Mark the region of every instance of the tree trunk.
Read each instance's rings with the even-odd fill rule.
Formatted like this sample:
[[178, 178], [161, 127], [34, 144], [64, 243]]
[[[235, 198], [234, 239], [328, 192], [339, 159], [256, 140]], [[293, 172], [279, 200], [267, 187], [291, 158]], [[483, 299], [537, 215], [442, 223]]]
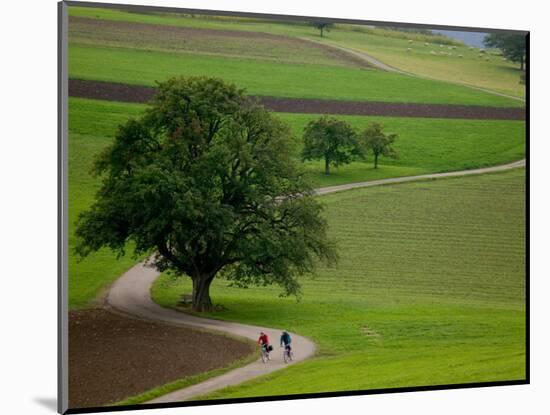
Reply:
[[374, 168], [377, 169], [378, 167], [378, 154], [374, 154]]
[[320, 36], [323, 37], [323, 29], [325, 28], [321, 27], [320, 30]]
[[329, 175], [330, 174], [329, 159], [327, 158], [325, 158], [325, 175]]
[[210, 286], [214, 276], [204, 275], [199, 275], [193, 279], [193, 287], [192, 300], [193, 310], [200, 312], [207, 311], [211, 311], [213, 307], [209, 293]]

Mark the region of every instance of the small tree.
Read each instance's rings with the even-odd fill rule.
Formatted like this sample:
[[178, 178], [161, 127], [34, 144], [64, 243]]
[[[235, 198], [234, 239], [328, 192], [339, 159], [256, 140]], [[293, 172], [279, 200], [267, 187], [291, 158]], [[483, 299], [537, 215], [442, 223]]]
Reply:
[[317, 259], [330, 262], [336, 259], [336, 253], [326, 234], [327, 224], [320, 214], [321, 206], [311, 195], [313, 190], [304, 179], [300, 166], [292, 157], [292, 136], [289, 128], [265, 109], [249, 99], [235, 86], [216, 79], [202, 78], [175, 78], [160, 84], [153, 103], [141, 118], [129, 121], [120, 127], [113, 144], [97, 158], [95, 171], [103, 176], [102, 185], [91, 208], [80, 215], [77, 222], [76, 235], [78, 239], [77, 253], [84, 256], [105, 246], [123, 255], [130, 241], [137, 255], [152, 255], [152, 263], [159, 271], [172, 270], [176, 275], [191, 277], [193, 285], [192, 300], [194, 309], [198, 311], [210, 310], [212, 306], [209, 290], [214, 277], [221, 275], [239, 286], [279, 284], [286, 294], [298, 294], [300, 287], [297, 277], [312, 270]]
[[484, 39], [484, 44], [488, 47], [492, 47], [500, 49], [505, 57], [512, 61], [520, 64], [520, 70], [524, 71], [524, 65], [526, 54], [526, 43], [524, 35], [520, 35], [508, 33], [493, 33], [487, 35]]
[[394, 158], [398, 158], [398, 155], [392, 146], [397, 137], [397, 134], [385, 134], [383, 131], [383, 126], [378, 123], [370, 123], [361, 135], [361, 142], [366, 151], [372, 151], [374, 158], [374, 169], [378, 168], [378, 160], [379, 156], [384, 156]]
[[324, 31], [330, 32], [330, 30], [334, 25], [333, 23], [325, 21], [312, 21], [310, 24], [314, 27], [320, 31], [320, 36], [324, 38]]
[[302, 160], [315, 160], [324, 159], [325, 163], [325, 174], [329, 176], [331, 164], [337, 167], [342, 164], [346, 164], [363, 155], [362, 150], [357, 140], [356, 133], [352, 127], [347, 123], [331, 117], [324, 116], [316, 120], [309, 122], [304, 131], [304, 147], [302, 151]]

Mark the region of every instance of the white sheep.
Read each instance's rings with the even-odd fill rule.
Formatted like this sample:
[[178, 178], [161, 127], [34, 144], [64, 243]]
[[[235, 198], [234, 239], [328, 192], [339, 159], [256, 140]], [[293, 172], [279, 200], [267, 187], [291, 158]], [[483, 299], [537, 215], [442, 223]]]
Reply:
[[412, 38], [411, 40], [410, 38], [408, 41], [409, 44], [412, 44], [413, 42]]
[[411, 48], [407, 48], [406, 50], [407, 52], [411, 52], [413, 50]]
[[463, 55], [461, 54], [458, 55], [459, 58], [463, 58]]
[[429, 46], [429, 43], [425, 42], [424, 45], [425, 46]]

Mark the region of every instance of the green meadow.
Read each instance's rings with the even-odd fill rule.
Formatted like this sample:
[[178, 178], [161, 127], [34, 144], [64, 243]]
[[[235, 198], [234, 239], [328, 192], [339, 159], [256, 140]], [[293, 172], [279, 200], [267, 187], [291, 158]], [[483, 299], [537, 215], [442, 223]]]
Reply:
[[382, 28], [374, 28], [357, 25], [336, 25], [324, 38], [320, 37], [318, 31], [304, 23], [268, 21], [259, 19], [191, 15], [155, 13], [134, 13], [118, 10], [83, 8], [74, 7], [70, 9], [70, 16], [98, 19], [115, 22], [126, 22], [219, 30], [229, 29], [239, 31], [267, 33], [291, 37], [297, 39], [308, 39], [368, 53], [383, 62], [398, 69], [417, 75], [454, 83], [461, 83], [488, 89], [518, 97], [525, 97], [525, 86], [519, 83], [519, 65], [505, 60], [494, 50], [489, 50], [481, 54], [479, 48], [471, 48], [463, 44], [436, 35], [429, 36], [399, 32]]
[[[378, 169], [374, 169], [371, 155], [363, 162], [359, 161], [333, 169], [331, 175], [325, 176], [323, 161], [305, 163], [306, 167], [314, 184], [318, 187], [393, 177], [478, 168], [515, 161], [525, 157], [525, 123], [521, 121], [441, 119], [418, 118], [348, 116], [336, 116], [348, 122], [359, 131], [365, 128], [369, 122], [381, 122], [388, 132], [397, 133], [398, 137], [394, 146], [399, 155], [399, 159], [382, 158]], [[309, 121], [316, 119], [320, 115], [278, 113], [277, 115], [291, 126], [297, 142], [297, 154], [301, 147], [303, 130]]]
[[[207, 399], [382, 388], [521, 379], [525, 378], [525, 170], [520, 169], [503, 173], [360, 189], [321, 197], [332, 238], [338, 243], [341, 259], [336, 268], [320, 267], [315, 275], [303, 279], [303, 292], [299, 302], [292, 298], [278, 298], [278, 288], [250, 288], [245, 290], [231, 287], [223, 280], [216, 281], [212, 290], [213, 301], [222, 305], [224, 310], [208, 314], [214, 318], [287, 329], [313, 339], [320, 347], [315, 359], [290, 367], [286, 370], [208, 395]], [[174, 307], [181, 294], [190, 292], [190, 281], [173, 278], [165, 273], [155, 284], [152, 291], [155, 301], [167, 307]]]
[[[292, 37], [257, 32], [252, 34], [243, 31], [227, 30], [213, 30], [204, 28], [184, 27], [127, 22], [117, 22], [87, 18], [71, 17], [69, 28], [69, 37], [72, 44], [103, 46], [151, 51], [189, 54], [193, 53], [213, 56], [251, 58], [270, 62], [303, 63], [318, 65], [343, 66], [367, 66], [345, 54], [335, 52], [334, 48]], [[141, 36], [134, 36], [137, 31]]]
[[393, 67], [409, 73], [429, 78], [475, 86], [522, 98], [525, 98], [525, 86], [519, 82], [520, 78], [519, 64], [504, 60], [501, 54], [496, 50], [487, 50], [481, 53], [480, 49], [461, 45], [456, 46], [443, 45], [434, 41], [422, 42], [384, 36], [375, 36], [359, 32], [347, 32], [336, 30], [327, 37], [322, 43], [331, 44], [366, 53]]
[[69, 48], [69, 77], [77, 79], [94, 80], [153, 86], [158, 82], [174, 76], [203, 76], [218, 77], [237, 84], [252, 95], [306, 98], [415, 103], [455, 104], [510, 107], [523, 105], [519, 101], [490, 94], [458, 85], [406, 76], [398, 74], [366, 69], [300, 64], [277, 63], [252, 59], [237, 58], [165, 52], [71, 44]]
[[129, 104], [113, 104], [106, 102], [96, 102], [90, 101], [86, 103], [80, 100], [70, 98], [69, 103], [69, 213], [69, 307], [72, 309], [89, 307], [95, 304], [108, 285], [138, 261], [128, 255], [117, 260], [116, 255], [105, 248], [79, 262], [73, 252], [76, 242], [74, 235], [74, 225], [79, 213], [88, 208], [93, 202], [95, 194], [99, 187], [99, 179], [91, 175], [94, 157], [104, 148], [112, 142], [117, 125], [127, 120], [129, 116], [136, 115], [142, 112], [142, 107]]
[[[439, 119], [341, 116], [359, 130], [371, 121], [382, 121], [387, 129], [400, 135], [395, 147], [402, 156], [397, 160], [383, 159], [379, 168], [374, 170], [370, 158], [365, 162], [356, 162], [333, 170], [330, 176], [323, 175], [322, 161], [305, 163], [305, 167], [314, 185], [318, 187], [361, 181], [479, 167], [513, 161], [525, 156], [525, 125], [521, 121], [443, 120]], [[69, 195], [69, 248], [71, 252], [69, 265], [70, 281], [70, 307], [77, 308], [89, 306], [113, 280], [137, 261], [128, 254], [116, 261], [116, 256], [106, 249], [78, 262], [72, 253], [76, 241], [73, 236], [74, 223], [79, 213], [91, 205], [100, 180], [90, 174], [94, 157], [113, 140], [118, 126], [129, 118], [139, 116], [147, 106], [143, 105], [71, 98], [69, 104]], [[296, 142], [296, 157], [301, 149], [301, 137], [303, 129], [309, 120], [315, 119], [318, 115], [306, 114], [275, 114], [291, 126]]]

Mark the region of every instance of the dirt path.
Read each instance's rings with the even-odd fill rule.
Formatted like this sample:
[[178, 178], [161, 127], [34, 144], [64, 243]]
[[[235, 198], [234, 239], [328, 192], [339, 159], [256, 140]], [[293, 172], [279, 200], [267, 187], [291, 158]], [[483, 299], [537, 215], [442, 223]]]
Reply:
[[384, 179], [333, 186], [321, 188], [316, 190], [316, 195], [323, 195], [351, 189], [401, 183], [442, 178], [454, 177], [498, 172], [526, 166], [525, 159], [508, 164], [483, 168], [460, 171], [441, 173], [428, 174], [415, 176], [410, 176]]
[[[120, 277], [113, 285], [109, 292], [106, 300], [108, 305], [120, 311], [141, 318], [177, 325], [189, 326], [221, 332], [256, 340], [260, 331], [265, 331], [270, 337], [272, 344], [277, 345], [279, 335], [283, 327], [277, 328], [269, 328], [197, 317], [162, 307], [153, 302], [150, 293], [151, 286], [159, 275], [159, 272], [140, 263], [136, 265]], [[287, 364], [283, 363], [280, 349], [276, 348], [272, 354], [272, 360], [265, 365], [259, 360], [240, 368], [198, 384], [173, 392], [150, 401], [149, 403], [161, 403], [185, 401], [231, 385], [236, 385], [259, 376], [285, 368]], [[525, 166], [525, 159], [508, 164], [471, 170], [387, 179], [320, 188], [316, 190], [316, 194], [323, 195], [356, 188], [366, 187], [431, 179], [489, 173], [508, 170]], [[312, 341], [304, 337], [293, 334], [293, 342], [295, 353], [295, 358], [292, 364], [306, 360], [314, 355], [316, 347]]]
[[[277, 112], [324, 114], [359, 115], [432, 118], [471, 119], [502, 120], [524, 120], [526, 115], [525, 109], [521, 107], [489, 107], [469, 105], [434, 104], [402, 103], [313, 99], [274, 97], [261, 96], [257, 98], [262, 105], [271, 110]], [[147, 103], [152, 99], [157, 89], [153, 87], [97, 81], [69, 79], [69, 96], [123, 102]]]
[[[140, 263], [136, 265], [120, 277], [111, 288], [107, 298], [108, 305], [125, 313], [142, 318], [179, 325], [189, 326], [226, 333], [251, 339], [255, 341], [259, 336], [260, 331], [266, 332], [275, 348], [272, 354], [272, 360], [266, 364], [262, 363], [260, 359], [252, 363], [201, 383], [173, 392], [150, 401], [149, 403], [159, 403], [184, 401], [225, 387], [238, 384], [250, 379], [281, 369], [287, 366], [282, 359], [282, 351], [277, 346], [282, 327], [277, 329], [202, 318], [164, 308], [153, 302], [150, 295], [151, 286], [158, 276], [159, 272]], [[294, 360], [291, 365], [313, 356], [315, 349], [315, 344], [306, 338], [292, 333], [294, 353]]]
[[349, 54], [368, 63], [370, 65], [376, 68], [389, 72], [393, 72], [407, 75], [411, 74], [390, 66], [378, 60], [365, 52], [343, 47], [329, 42], [321, 42], [311, 39], [305, 38], [301, 38], [302, 40], [310, 42], [316, 44], [322, 44], [333, 48]]

